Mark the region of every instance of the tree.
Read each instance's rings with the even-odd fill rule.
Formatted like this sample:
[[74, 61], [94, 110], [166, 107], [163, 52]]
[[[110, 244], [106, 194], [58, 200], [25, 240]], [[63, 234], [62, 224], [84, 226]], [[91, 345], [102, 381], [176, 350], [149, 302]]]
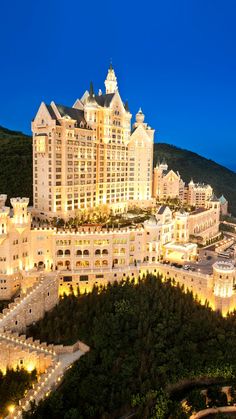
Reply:
[[206, 408], [206, 398], [204, 394], [198, 389], [194, 390], [193, 390], [189, 393], [188, 394], [186, 400], [188, 405], [191, 409], [192, 412], [195, 411], [197, 412]]

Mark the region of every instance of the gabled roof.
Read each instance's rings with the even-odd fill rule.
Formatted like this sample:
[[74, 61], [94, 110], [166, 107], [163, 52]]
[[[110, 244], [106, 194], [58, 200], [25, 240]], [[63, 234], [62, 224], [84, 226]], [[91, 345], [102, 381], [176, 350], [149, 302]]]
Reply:
[[127, 112], [130, 112], [128, 102], [127, 100], [124, 104], [124, 107]]
[[45, 105], [52, 119], [56, 120], [57, 118], [55, 113], [51, 105]]
[[157, 214], [162, 215], [165, 211], [167, 207], [168, 206], [162, 205], [161, 205], [158, 210], [157, 213]]
[[62, 118], [68, 115], [71, 119], [76, 120], [78, 123], [79, 125], [82, 121], [85, 124], [87, 124], [85, 119], [84, 116], [84, 111], [80, 109], [72, 108], [62, 105], [60, 105], [56, 104], [56, 106]]
[[211, 202], [219, 202], [219, 199], [215, 196], [217, 195], [213, 194], [210, 199]]
[[108, 93], [110, 94], [96, 95], [95, 94], [94, 98], [98, 105], [104, 107], [109, 107], [110, 104], [115, 94], [116, 93]]
[[168, 175], [168, 177], [172, 175], [173, 176], [176, 178], [179, 178], [178, 174], [171, 169], [171, 170], [168, 171], [167, 169], [167, 171], [163, 170], [163, 173], [166, 178]]
[[140, 124], [131, 131], [131, 141], [134, 137], [134, 140], [139, 134], [140, 136], [140, 132], [142, 133], [143, 139], [144, 140], [148, 140], [149, 143], [151, 140], [147, 133], [147, 131], [144, 125], [142, 124]]
[[58, 119], [56, 113], [54, 111], [53, 107], [50, 105], [45, 104], [45, 102], [41, 102], [40, 106], [35, 117], [32, 120], [32, 121], [36, 121], [34, 120], [36, 119], [38, 114], [41, 109], [46, 108], [47, 111], [51, 118], [56, 121], [56, 125], [60, 125], [58, 121]]

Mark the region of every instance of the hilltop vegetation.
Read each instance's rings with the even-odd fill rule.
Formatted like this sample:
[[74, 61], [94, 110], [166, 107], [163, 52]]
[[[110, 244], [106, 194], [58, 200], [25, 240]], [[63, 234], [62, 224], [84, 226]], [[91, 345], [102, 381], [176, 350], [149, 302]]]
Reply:
[[[179, 172], [185, 182], [189, 182], [192, 177], [195, 182], [203, 182], [211, 184], [214, 189], [218, 197], [223, 193], [230, 203], [230, 209], [235, 216], [236, 214], [236, 173], [220, 165], [197, 154], [168, 144], [160, 143], [154, 144], [154, 165], [159, 161], [165, 160], [172, 169]], [[25, 196], [30, 197], [30, 203], [32, 204], [32, 138], [20, 132], [12, 131], [0, 126], [0, 193], [6, 193], [9, 197], [20, 196]]]
[[12, 131], [2, 127], [0, 127], [0, 193], [4, 193], [8, 195], [8, 198], [20, 196], [29, 197], [32, 205], [32, 138], [20, 132]]
[[89, 345], [91, 350], [72, 366], [59, 389], [51, 394], [39, 407], [26, 414], [24, 418], [42, 419], [75, 418], [112, 419], [125, 417], [135, 411], [135, 418], [150, 419], [183, 418], [187, 417], [173, 393], [173, 384], [178, 389], [182, 380], [199, 379], [206, 376], [220, 381], [235, 378], [236, 368], [236, 352], [232, 350], [236, 344], [236, 323], [235, 314], [226, 320], [219, 314], [195, 301], [191, 293], [184, 294], [179, 286], [174, 287], [170, 280], [162, 282], [161, 277], [149, 275], [135, 284], [131, 281], [116, 283], [99, 289], [95, 287], [92, 293], [77, 297], [72, 294], [61, 299], [58, 305], [39, 322], [29, 328], [28, 335], [43, 341], [67, 344], [80, 339]]

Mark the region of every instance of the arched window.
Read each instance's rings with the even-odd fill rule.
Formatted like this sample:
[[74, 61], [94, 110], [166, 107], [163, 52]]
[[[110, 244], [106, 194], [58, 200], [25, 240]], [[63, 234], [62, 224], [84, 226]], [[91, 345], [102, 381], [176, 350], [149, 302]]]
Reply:
[[113, 264], [118, 264], [118, 259], [114, 259], [113, 262]]
[[57, 256], [62, 256], [63, 254], [63, 250], [59, 249], [57, 252]]
[[100, 255], [101, 254], [101, 250], [100, 249], [96, 249], [95, 251], [95, 255]]
[[102, 263], [103, 266], [108, 266], [108, 261], [107, 260], [103, 260]]
[[108, 255], [108, 249], [103, 249], [102, 252], [103, 255]]
[[121, 254], [125, 254], [125, 248], [121, 248], [120, 251]]
[[70, 266], [70, 261], [66, 260], [68, 261], [65, 261], [65, 266], [68, 266], [66, 267]]
[[63, 262], [62, 261], [58, 261], [57, 266], [59, 267], [63, 267]]
[[82, 255], [82, 251], [81, 250], [77, 250], [76, 253], [77, 256], [81, 256]]
[[65, 250], [65, 255], [70, 255], [70, 250], [68, 249]]
[[100, 260], [96, 260], [95, 263], [96, 268], [97, 267], [100, 266]]
[[84, 268], [89, 267], [89, 261], [85, 260], [81, 260], [83, 261], [77, 261], [76, 263], [76, 267], [86, 267]]
[[85, 256], [89, 256], [89, 250], [85, 249], [87, 250], [84, 250], [83, 255]]

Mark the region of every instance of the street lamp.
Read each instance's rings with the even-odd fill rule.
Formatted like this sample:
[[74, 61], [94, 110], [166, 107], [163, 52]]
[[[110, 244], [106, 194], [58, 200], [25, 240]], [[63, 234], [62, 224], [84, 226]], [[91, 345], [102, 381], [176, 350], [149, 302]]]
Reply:
[[8, 406], [8, 410], [11, 415], [13, 413], [15, 409], [15, 405], [13, 404], [12, 404]]

